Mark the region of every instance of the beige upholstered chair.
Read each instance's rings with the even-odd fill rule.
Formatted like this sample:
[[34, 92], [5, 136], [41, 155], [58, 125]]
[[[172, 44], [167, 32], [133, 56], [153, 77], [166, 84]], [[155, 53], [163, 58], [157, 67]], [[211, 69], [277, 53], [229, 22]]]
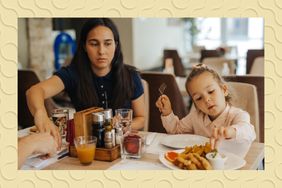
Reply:
[[241, 109], [248, 112], [250, 116], [250, 120], [252, 125], [254, 125], [255, 130], [256, 134], [256, 141], [259, 142], [260, 140], [260, 135], [259, 118], [258, 99], [257, 93], [256, 86], [251, 84], [236, 82], [227, 82], [231, 93], [232, 95], [232, 105]]
[[216, 71], [220, 74], [222, 74], [223, 69], [224, 67], [224, 63], [227, 63], [229, 71], [230, 72], [226, 75], [230, 75], [235, 73], [236, 65], [235, 67], [235, 62], [231, 60], [226, 60], [225, 58], [221, 57], [210, 57], [203, 59], [203, 62], [201, 63], [205, 64]]
[[255, 58], [255, 59], [252, 65], [250, 72], [250, 74], [255, 75], [264, 76], [264, 57], [259, 57]]
[[258, 57], [264, 57], [264, 49], [251, 49], [247, 51], [246, 62], [246, 73], [249, 74], [252, 66], [254, 62], [254, 60]]
[[258, 98], [259, 113], [259, 117], [260, 133], [259, 138], [260, 142], [264, 142], [264, 124], [265, 120], [264, 115], [265, 104], [264, 95], [264, 76], [258, 76], [247, 74], [249, 75], [235, 75], [223, 76], [224, 80], [228, 82], [238, 82], [251, 84], [256, 86]]
[[141, 79], [144, 90], [145, 106], [144, 111], [145, 109], [145, 122], [144, 129], [142, 130], [147, 131], [148, 131], [149, 123], [149, 87], [148, 82], [143, 79], [142, 80]]

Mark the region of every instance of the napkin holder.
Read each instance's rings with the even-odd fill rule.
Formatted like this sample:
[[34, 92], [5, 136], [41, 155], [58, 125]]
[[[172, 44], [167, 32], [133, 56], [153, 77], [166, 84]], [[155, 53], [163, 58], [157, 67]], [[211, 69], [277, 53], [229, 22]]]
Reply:
[[[92, 107], [75, 113], [74, 116], [74, 130], [72, 130], [74, 133], [74, 137], [82, 136], [91, 135], [92, 117], [92, 113], [103, 111], [103, 108]], [[120, 145], [116, 145], [115, 147], [109, 149], [105, 148], [96, 148], [95, 155], [95, 160], [106, 161], [112, 161], [120, 157]], [[69, 151], [71, 157], [77, 157], [77, 153], [74, 145], [70, 145]]]

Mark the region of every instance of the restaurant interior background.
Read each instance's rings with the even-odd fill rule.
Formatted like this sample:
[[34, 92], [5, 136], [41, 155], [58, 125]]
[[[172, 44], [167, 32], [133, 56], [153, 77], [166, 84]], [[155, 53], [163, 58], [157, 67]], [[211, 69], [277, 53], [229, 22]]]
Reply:
[[[148, 82], [149, 97], [148, 110], [149, 125], [156, 125], [155, 121], [159, 118], [159, 113], [154, 106], [154, 102], [159, 95], [157, 89], [163, 80], [169, 82], [169, 78], [153, 77], [161, 79], [152, 79], [152, 76], [159, 76], [162, 74], [170, 73], [174, 75], [172, 83], [175, 82], [178, 88], [173, 87], [173, 84], [166, 84], [169, 86], [166, 91], [168, 96], [173, 96], [173, 100], [178, 104], [184, 101], [184, 105], [178, 105], [173, 110], [181, 117], [188, 113], [191, 102], [184, 88], [185, 78], [189, 73], [193, 65], [200, 62], [208, 64], [221, 73], [227, 81], [232, 81], [250, 83], [256, 86], [258, 109], [252, 111], [259, 111], [256, 118], [259, 118], [260, 141], [264, 143], [264, 37], [264, 23], [263, 18], [113, 18], [114, 23], [117, 25], [121, 38], [121, 42], [125, 63], [130, 64], [138, 68], [141, 72], [141, 77]], [[82, 18], [18, 18], [18, 66], [18, 125], [24, 127], [33, 122], [24, 121], [31, 117], [20, 108], [26, 108], [25, 95], [21, 95], [29, 86], [22, 88], [24, 80], [29, 78], [27, 75], [20, 75], [20, 71], [25, 70], [31, 70], [35, 73], [39, 80], [43, 80], [51, 76], [56, 70], [69, 63], [74, 53], [80, 29], [86, 19]], [[52, 104], [62, 107], [72, 107], [65, 94], [52, 98]], [[161, 127], [148, 127], [149, 131], [163, 132], [165, 130]], [[180, 93], [182, 97], [180, 100], [174, 98]], [[185, 108], [178, 111], [183, 111], [178, 113], [176, 108]], [[36, 83], [37, 81], [29, 81], [29, 83]]]

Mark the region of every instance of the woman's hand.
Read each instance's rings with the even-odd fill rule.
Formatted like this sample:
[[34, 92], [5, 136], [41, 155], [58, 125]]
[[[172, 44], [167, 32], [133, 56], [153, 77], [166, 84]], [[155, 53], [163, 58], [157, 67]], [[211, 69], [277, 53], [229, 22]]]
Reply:
[[163, 116], [167, 116], [168, 115], [172, 112], [171, 103], [169, 99], [166, 95], [161, 95], [156, 102], [156, 106], [162, 114]]
[[212, 135], [210, 139], [211, 147], [213, 149], [215, 149], [219, 141], [223, 139], [228, 139], [235, 138], [236, 136], [236, 129], [232, 127], [222, 127], [218, 128], [214, 127], [212, 131]]
[[42, 133], [46, 132], [51, 134], [54, 138], [56, 142], [57, 146], [57, 150], [60, 150], [62, 142], [58, 127], [53, 124], [53, 123], [48, 117], [46, 113], [42, 112], [39, 111], [34, 114], [34, 120], [35, 124], [37, 127], [40, 133]]

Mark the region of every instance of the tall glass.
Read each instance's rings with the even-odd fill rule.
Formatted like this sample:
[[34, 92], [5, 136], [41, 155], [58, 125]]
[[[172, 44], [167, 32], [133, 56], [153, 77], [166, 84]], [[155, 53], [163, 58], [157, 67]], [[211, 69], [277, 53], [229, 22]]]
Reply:
[[126, 132], [131, 130], [131, 125], [133, 113], [132, 109], [116, 109], [115, 111], [115, 115], [117, 122], [117, 126], [120, 128], [122, 128], [123, 132]]
[[69, 110], [67, 109], [54, 109], [52, 112], [52, 120], [57, 127], [58, 127], [59, 131], [60, 134], [62, 139], [62, 143], [65, 144], [66, 142], [67, 126], [67, 122], [69, 119]]

